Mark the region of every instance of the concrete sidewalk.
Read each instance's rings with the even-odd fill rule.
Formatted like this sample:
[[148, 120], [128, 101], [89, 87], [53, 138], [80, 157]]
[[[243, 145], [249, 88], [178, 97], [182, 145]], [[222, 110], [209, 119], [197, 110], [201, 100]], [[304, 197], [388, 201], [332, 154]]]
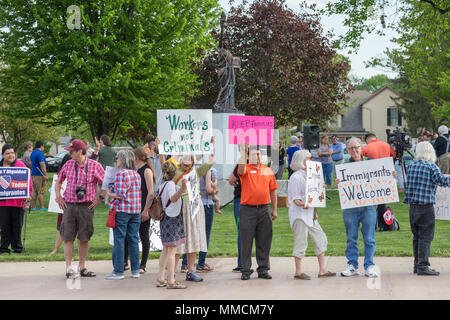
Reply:
[[[442, 273], [437, 277], [417, 276], [412, 273], [413, 259], [409, 257], [374, 257], [380, 277], [375, 279], [370, 279], [362, 275], [349, 278], [340, 277], [339, 273], [346, 268], [346, 257], [327, 257], [328, 270], [338, 273], [334, 278], [317, 278], [318, 263], [316, 257], [306, 257], [303, 262], [304, 271], [313, 277], [310, 281], [294, 280], [294, 258], [285, 258], [271, 257], [271, 268], [272, 280], [258, 279], [255, 271], [250, 280], [242, 281], [239, 274], [230, 272], [236, 265], [236, 258], [212, 258], [207, 261], [216, 270], [202, 275], [205, 281], [198, 283], [184, 282], [185, 274], [177, 272], [176, 279], [189, 285], [186, 290], [170, 290], [155, 287], [158, 265], [158, 260], [150, 260], [147, 265], [147, 273], [135, 280], [127, 270], [125, 280], [104, 280], [104, 275], [112, 271], [112, 261], [88, 261], [87, 267], [98, 275], [94, 278], [81, 278], [80, 283], [66, 283], [64, 262], [40, 262], [0, 263], [0, 299], [16, 299], [97, 300], [122, 299], [139, 300], [143, 299], [160, 300], [230, 300], [271, 300], [336, 299], [340, 300], [379, 299], [422, 299], [427, 300], [450, 299], [450, 258], [430, 258], [431, 266]], [[252, 263], [256, 270], [256, 260]], [[359, 263], [363, 265], [362, 257]], [[364, 272], [360, 266], [360, 273]]]

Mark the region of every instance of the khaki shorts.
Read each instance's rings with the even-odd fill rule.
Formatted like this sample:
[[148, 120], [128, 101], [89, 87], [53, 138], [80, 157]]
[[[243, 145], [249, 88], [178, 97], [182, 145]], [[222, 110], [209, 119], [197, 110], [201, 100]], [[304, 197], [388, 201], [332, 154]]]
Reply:
[[33, 190], [32, 198], [35, 199], [36, 199], [38, 195], [43, 195], [45, 191], [46, 183], [44, 176], [32, 176]]
[[93, 220], [94, 214], [94, 210], [91, 210], [87, 207], [92, 203], [81, 203], [77, 204], [71, 203], [67, 203], [67, 207], [64, 212], [63, 217], [60, 228], [60, 233], [62, 240], [67, 241], [74, 241], [77, 235], [78, 240], [85, 242], [90, 240], [92, 236], [94, 231]]
[[327, 238], [319, 223], [316, 221], [312, 227], [310, 227], [301, 219], [296, 219], [293, 225], [294, 237], [294, 243], [293, 256], [299, 258], [304, 258], [308, 244], [307, 236], [310, 235], [313, 244], [315, 248], [315, 252], [316, 256], [327, 251]]

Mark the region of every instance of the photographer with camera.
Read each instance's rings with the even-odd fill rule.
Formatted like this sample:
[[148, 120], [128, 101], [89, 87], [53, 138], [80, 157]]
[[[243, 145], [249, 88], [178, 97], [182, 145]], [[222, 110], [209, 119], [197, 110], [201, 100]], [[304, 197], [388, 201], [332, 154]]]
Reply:
[[[101, 203], [104, 198], [105, 190], [102, 195], [96, 198], [98, 181], [102, 182], [104, 178], [104, 170], [99, 162], [86, 158], [86, 145], [81, 141], [76, 139], [71, 142], [70, 146], [64, 149], [69, 151], [72, 159], [64, 165], [59, 173], [55, 188], [56, 194], [56, 200], [62, 210], [64, 210], [63, 218], [60, 229], [61, 238], [64, 242], [64, 250], [66, 265], [66, 277], [72, 277], [78, 273], [83, 277], [96, 277], [95, 273], [87, 270], [85, 266], [85, 262], [88, 250], [89, 241], [93, 234], [94, 230], [93, 222], [94, 208]], [[74, 246], [74, 240], [77, 235], [79, 242], [79, 266], [76, 272], [72, 269], [71, 265]], [[67, 178], [67, 186], [63, 196], [62, 198], [60, 192], [62, 184]]]

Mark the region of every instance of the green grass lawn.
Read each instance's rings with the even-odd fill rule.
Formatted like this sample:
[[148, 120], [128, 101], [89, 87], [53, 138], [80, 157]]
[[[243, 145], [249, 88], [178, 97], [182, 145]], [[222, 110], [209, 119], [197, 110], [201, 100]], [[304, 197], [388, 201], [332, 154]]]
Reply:
[[[5, 254], [0, 256], [0, 262], [9, 261], [59, 261], [64, 260], [62, 245], [58, 254], [53, 256], [49, 255], [53, 248], [56, 235], [56, 228], [57, 214], [38, 211], [34, 211], [28, 215], [25, 246], [26, 254]], [[390, 205], [400, 223], [401, 231], [391, 232], [376, 232], [376, 256], [412, 256], [412, 236], [409, 225], [409, 216], [407, 206], [400, 202]], [[328, 248], [327, 255], [345, 255], [346, 237], [337, 191], [330, 191], [331, 200], [327, 200], [327, 208], [319, 208], [319, 221], [328, 238]], [[226, 256], [230, 257], [237, 256], [236, 240], [237, 236], [233, 213], [233, 207], [230, 205], [223, 209], [223, 215], [215, 215], [208, 256], [211, 257]], [[106, 205], [100, 205], [96, 210], [94, 219], [95, 231], [90, 243], [88, 260], [107, 260], [111, 259], [112, 246], [109, 245], [109, 229], [105, 225], [108, 211]], [[291, 256], [293, 245], [293, 233], [289, 227], [288, 208], [279, 208], [277, 220], [273, 223], [273, 238], [271, 256]], [[450, 257], [450, 221], [437, 220], [434, 240], [431, 247], [431, 256]], [[306, 255], [314, 256], [314, 249], [310, 241]], [[363, 246], [362, 237], [360, 234], [360, 254], [363, 255]], [[152, 252], [149, 258], [159, 258], [159, 252]], [[45, 199], [47, 206], [49, 197], [47, 192]], [[77, 258], [76, 253], [73, 258]]]

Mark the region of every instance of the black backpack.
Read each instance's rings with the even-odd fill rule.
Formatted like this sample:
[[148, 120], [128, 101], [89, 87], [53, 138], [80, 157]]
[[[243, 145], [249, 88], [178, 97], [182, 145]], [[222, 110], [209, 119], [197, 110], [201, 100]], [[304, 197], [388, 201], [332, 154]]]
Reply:
[[400, 230], [400, 226], [398, 221], [395, 217], [393, 212], [390, 207], [386, 207], [386, 211], [385, 209], [384, 212], [378, 211], [377, 214], [377, 224], [379, 231], [396, 231]]

